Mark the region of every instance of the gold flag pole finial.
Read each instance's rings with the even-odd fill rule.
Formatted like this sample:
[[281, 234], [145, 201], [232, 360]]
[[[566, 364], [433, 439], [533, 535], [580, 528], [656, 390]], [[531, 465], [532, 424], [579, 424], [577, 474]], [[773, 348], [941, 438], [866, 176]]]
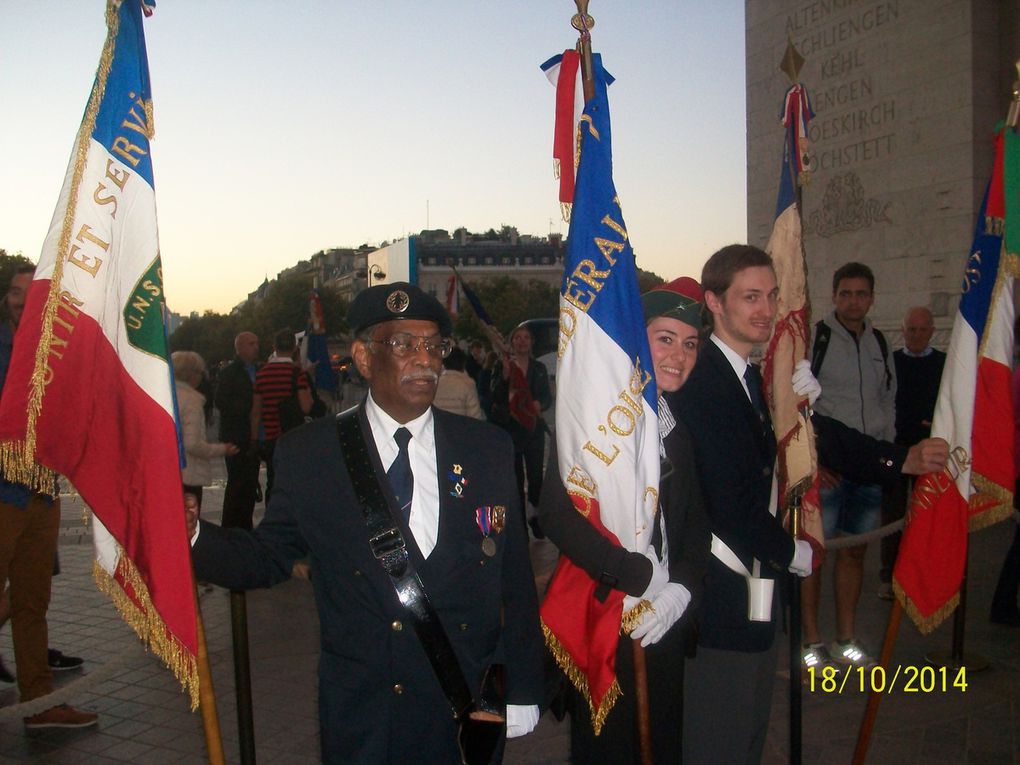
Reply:
[[779, 67], [780, 71], [784, 72], [788, 76], [792, 83], [796, 84], [799, 80], [799, 74], [804, 63], [805, 59], [799, 52], [793, 44], [792, 40], [788, 40], [788, 44], [783, 56], [783, 59]]
[[595, 23], [594, 18], [587, 13], [589, 0], [574, 0], [578, 11], [571, 19], [571, 26], [579, 32], [577, 49], [581, 57], [582, 84], [585, 102], [589, 101], [594, 95], [595, 87], [592, 65], [591, 40], [590, 32]]
[[1013, 84], [1012, 93], [1012, 99], [1006, 119], [1006, 126], [1016, 129], [1020, 124], [1020, 59], [1016, 63], [1018, 78]]

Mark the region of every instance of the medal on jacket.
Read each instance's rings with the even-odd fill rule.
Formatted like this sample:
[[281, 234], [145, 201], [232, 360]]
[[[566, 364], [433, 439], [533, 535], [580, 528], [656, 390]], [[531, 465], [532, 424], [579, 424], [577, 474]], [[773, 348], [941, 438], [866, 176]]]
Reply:
[[491, 535], [495, 531], [493, 522], [494, 508], [486, 506], [476, 508], [476, 522], [483, 536], [481, 547], [482, 551], [486, 556], [491, 557], [495, 555], [496, 549], [495, 542]]

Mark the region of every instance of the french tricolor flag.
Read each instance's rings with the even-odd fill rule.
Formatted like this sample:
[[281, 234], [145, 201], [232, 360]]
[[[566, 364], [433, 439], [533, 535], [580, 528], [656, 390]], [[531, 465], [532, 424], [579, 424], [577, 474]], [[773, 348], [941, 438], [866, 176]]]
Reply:
[[943, 438], [950, 444], [950, 460], [944, 472], [923, 475], [916, 481], [894, 575], [894, 592], [921, 632], [930, 632], [955, 609], [966, 562], [968, 532], [990, 525], [1011, 515], [1014, 480], [1011, 366], [1013, 347], [1013, 281], [1020, 251], [1020, 138], [1009, 128], [997, 133], [995, 164], [966, 263], [959, 308], [955, 321], [932, 426], [932, 435]]
[[[596, 92], [580, 119], [581, 153], [560, 302], [556, 429], [559, 469], [575, 508], [604, 535], [632, 551], [644, 552], [651, 542], [659, 485], [659, 446], [656, 387], [640, 301], [634, 257], [612, 178], [611, 134], [606, 82], [599, 55], [593, 57]], [[621, 691], [615, 675], [615, 657], [623, 616], [623, 593], [613, 589], [603, 602], [594, 597], [596, 582], [584, 571], [561, 556], [540, 612], [546, 641], [561, 668], [588, 701], [596, 735]]]
[[95, 80], [14, 343], [14, 351], [0, 406], [0, 461], [6, 477], [54, 494], [57, 474], [67, 477], [92, 509], [97, 580], [148, 646], [171, 667], [198, 706], [196, 603], [184, 515], [175, 404], [164, 321], [164, 302], [150, 143], [153, 133], [152, 103], [142, 18], [153, 2], [138, 0], [108, 0], [106, 11], [108, 32]]

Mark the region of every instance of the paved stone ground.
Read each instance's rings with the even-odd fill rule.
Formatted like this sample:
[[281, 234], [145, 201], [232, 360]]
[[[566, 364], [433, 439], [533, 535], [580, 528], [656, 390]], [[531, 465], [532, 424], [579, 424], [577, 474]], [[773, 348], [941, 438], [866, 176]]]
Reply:
[[[82, 505], [70, 499], [64, 502], [60, 552], [63, 572], [54, 582], [50, 613], [51, 645], [87, 658], [84, 671], [58, 676], [57, 700], [100, 713], [99, 729], [25, 733], [14, 687], [0, 685], [0, 763], [205, 763], [205, 748], [200, 715], [189, 713], [187, 701], [169, 672], [144, 649], [91, 579], [91, 542], [82, 524]], [[1020, 763], [1020, 631], [989, 625], [986, 616], [992, 588], [1013, 528], [1007, 523], [973, 536], [966, 649], [988, 657], [992, 668], [967, 676], [967, 690], [910, 694], [897, 690], [882, 702], [869, 763]], [[316, 703], [317, 619], [309, 583], [294, 580], [271, 590], [248, 594], [257, 754], [261, 763], [318, 763], [318, 729]], [[864, 706], [863, 694], [845, 689], [842, 695], [804, 692], [804, 763], [849, 762]], [[200, 594], [227, 761], [238, 762], [228, 594], [217, 587]], [[506, 763], [548, 765], [568, 762], [568, 722], [558, 723], [546, 715], [533, 735], [509, 743]], [[890, 605], [875, 598], [877, 551], [869, 550], [860, 616], [861, 637], [877, 653]], [[904, 620], [892, 665], [922, 665], [927, 652], [950, 648], [951, 627], [947, 624], [925, 638]], [[765, 758], [769, 765], [787, 762], [788, 671], [782, 658]], [[555, 559], [555, 549], [546, 542], [532, 542], [538, 588], [543, 588]], [[222, 489], [207, 490], [203, 514], [218, 521]], [[0, 653], [14, 670], [9, 629], [0, 634]], [[834, 623], [829, 601], [822, 614], [823, 627]]]

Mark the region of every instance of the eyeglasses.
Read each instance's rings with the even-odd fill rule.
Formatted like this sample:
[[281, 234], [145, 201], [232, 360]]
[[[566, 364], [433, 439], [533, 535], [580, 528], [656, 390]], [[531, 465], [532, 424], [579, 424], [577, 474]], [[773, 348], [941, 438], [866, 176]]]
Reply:
[[395, 333], [385, 340], [370, 340], [366, 342], [388, 346], [392, 354], [398, 358], [405, 358], [424, 349], [430, 356], [437, 358], [446, 358], [452, 350], [452, 342], [447, 338], [424, 337], [416, 336], [406, 333]]

